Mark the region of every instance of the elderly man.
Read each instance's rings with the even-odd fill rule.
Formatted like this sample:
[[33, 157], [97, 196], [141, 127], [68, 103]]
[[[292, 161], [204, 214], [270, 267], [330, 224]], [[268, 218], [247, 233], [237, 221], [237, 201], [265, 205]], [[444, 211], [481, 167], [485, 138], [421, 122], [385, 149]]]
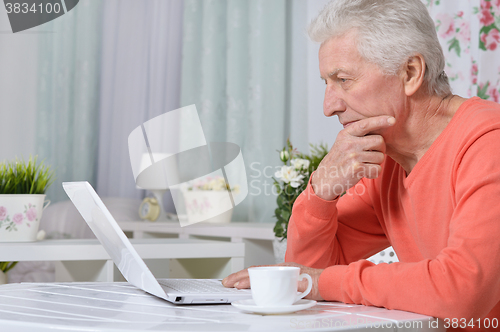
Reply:
[[[310, 178], [308, 188], [297, 198], [289, 225], [286, 261], [301, 264], [302, 270], [313, 277], [314, 285], [310, 298], [368, 305], [411, 311], [444, 319], [450, 327], [476, 327], [485, 319], [500, 318], [500, 167], [500, 105], [477, 98], [465, 99], [452, 94], [444, 70], [444, 57], [437, 38], [433, 22], [421, 0], [336, 0], [326, 6], [309, 28], [310, 37], [321, 44], [319, 55], [321, 77], [325, 82], [324, 115], [329, 116], [337, 115], [344, 127], [330, 151]], [[401, 262], [376, 265], [364, 259], [392, 244]], [[249, 288], [248, 273], [241, 271], [226, 278], [223, 282], [227, 287]], [[338, 197], [346, 189], [346, 195]]]

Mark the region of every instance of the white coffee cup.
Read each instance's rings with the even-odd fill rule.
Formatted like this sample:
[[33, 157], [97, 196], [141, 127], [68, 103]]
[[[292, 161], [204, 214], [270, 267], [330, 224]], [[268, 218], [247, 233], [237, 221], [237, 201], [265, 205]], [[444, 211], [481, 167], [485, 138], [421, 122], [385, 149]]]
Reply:
[[[248, 269], [250, 280], [252, 296], [254, 301], [257, 306], [270, 307], [275, 307], [290, 306], [307, 295], [312, 290], [312, 279], [309, 275], [304, 273], [299, 275], [300, 271], [300, 267], [278, 266], [267, 266], [265, 267], [253, 267]], [[305, 292], [297, 294], [298, 281], [304, 278], [308, 280], [308, 286]]]

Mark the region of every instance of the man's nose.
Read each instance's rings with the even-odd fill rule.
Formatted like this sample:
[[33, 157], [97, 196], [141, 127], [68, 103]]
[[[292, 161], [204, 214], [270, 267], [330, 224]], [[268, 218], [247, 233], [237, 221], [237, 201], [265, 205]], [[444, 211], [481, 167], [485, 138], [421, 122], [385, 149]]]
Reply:
[[325, 90], [325, 94], [323, 107], [325, 116], [330, 117], [337, 114], [339, 112], [345, 111], [345, 105], [344, 101], [340, 98], [339, 94], [332, 85], [327, 85]]

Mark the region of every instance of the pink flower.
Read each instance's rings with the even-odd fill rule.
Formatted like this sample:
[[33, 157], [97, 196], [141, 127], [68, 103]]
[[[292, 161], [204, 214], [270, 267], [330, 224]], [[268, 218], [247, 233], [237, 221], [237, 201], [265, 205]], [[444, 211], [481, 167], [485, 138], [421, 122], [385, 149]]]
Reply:
[[490, 9], [491, 7], [491, 2], [489, 1], [481, 0], [481, 8], [480, 21], [484, 26], [488, 26], [494, 23], [495, 21]]
[[7, 216], [7, 211], [6, 207], [2, 206], [0, 206], [0, 221], [6, 220], [5, 219]]
[[450, 15], [441, 13], [437, 15], [437, 20], [440, 22], [438, 26], [439, 36], [443, 38], [447, 38], [453, 36], [453, 35], [455, 31], [453, 18]]
[[462, 17], [464, 13], [463, 11], [459, 11], [457, 14], [458, 17]]
[[490, 9], [491, 7], [491, 1], [481, 0], [480, 3], [481, 10], [482, 9]]
[[495, 88], [497, 87], [491, 87], [488, 92], [488, 94], [490, 97], [490, 99], [498, 103], [499, 101], [500, 103], [500, 92]]
[[464, 42], [470, 42], [471, 31], [470, 30], [470, 23], [467, 21], [465, 21], [461, 23], [459, 28], [459, 32], [457, 36], [458, 38], [459, 39]]
[[489, 9], [483, 9], [481, 12], [480, 21], [484, 26], [488, 26], [494, 23], [495, 22], [494, 18]]
[[13, 222], [19, 225], [22, 224], [23, 219], [24, 219], [22, 214], [20, 213], [16, 213], [18, 214], [14, 214], [13, 218]]
[[478, 67], [477, 63], [473, 63], [471, 70], [472, 85], [473, 84], [477, 84], [478, 76]]
[[490, 1], [490, 5], [492, 8], [493, 12], [497, 13], [497, 12], [500, 7], [500, 0], [492, 0]]
[[29, 221], [34, 221], [36, 219], [37, 215], [37, 211], [35, 207], [32, 207], [28, 209], [26, 213], [26, 216]]
[[481, 36], [481, 40], [484, 44], [486, 49], [493, 50], [491, 51], [495, 50], [500, 42], [500, 32], [495, 29], [491, 29], [488, 34], [483, 33]]

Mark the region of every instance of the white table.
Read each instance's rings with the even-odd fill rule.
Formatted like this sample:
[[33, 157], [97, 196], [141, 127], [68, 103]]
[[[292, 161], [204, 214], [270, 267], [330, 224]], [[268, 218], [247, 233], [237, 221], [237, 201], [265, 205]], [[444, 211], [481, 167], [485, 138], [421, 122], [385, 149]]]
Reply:
[[148, 294], [126, 283], [47, 283], [43, 284], [9, 284], [0, 286], [0, 325], [3, 331], [35, 331], [39, 332], [68, 330], [75, 331], [234, 331], [330, 331], [334, 330], [357, 331], [365, 331], [369, 329], [382, 329], [386, 331], [395, 331], [405, 327], [412, 331], [424, 331], [441, 332], [444, 328], [433, 328], [438, 322], [431, 317], [400, 311], [373, 307], [350, 305], [339, 303], [319, 303], [315, 307], [292, 314], [268, 316], [244, 313], [230, 305], [187, 305], [177, 306]]
[[[146, 262], [156, 277], [181, 277], [220, 278], [230, 273], [238, 271], [244, 268], [244, 244], [218, 241], [212, 241], [193, 239], [132, 239], [131, 242], [138, 253]], [[33, 242], [0, 243], [0, 261], [56, 261], [56, 281], [112, 281], [116, 280], [114, 263], [97, 239], [66, 239], [62, 240], [48, 240]], [[182, 267], [182, 260], [193, 260], [206, 265], [205, 275], [190, 275], [189, 270], [173, 271], [165, 261], [171, 259], [179, 261], [178, 265]], [[212, 259], [218, 259], [216, 264], [211, 263]]]
[[117, 221], [124, 232], [131, 233], [133, 238], [145, 238], [156, 237], [164, 235], [173, 235], [180, 238], [199, 238], [223, 240], [235, 243], [245, 243], [245, 259], [244, 263], [245, 267], [256, 265], [275, 264], [272, 241], [274, 240], [274, 223], [238, 222], [234, 222], [223, 224], [199, 223], [191, 225], [182, 228], [177, 221], [161, 221], [156, 222], [142, 221]]

